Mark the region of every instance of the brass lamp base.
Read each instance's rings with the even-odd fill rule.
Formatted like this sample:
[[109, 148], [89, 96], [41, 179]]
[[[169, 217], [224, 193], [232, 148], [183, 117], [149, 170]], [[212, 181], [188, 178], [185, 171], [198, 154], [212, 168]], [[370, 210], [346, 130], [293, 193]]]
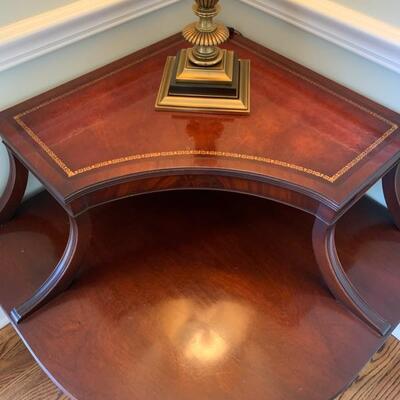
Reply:
[[194, 13], [199, 17], [199, 21], [186, 26], [183, 30], [183, 37], [195, 47], [188, 49], [181, 50], [177, 57], [168, 57], [166, 64], [155, 106], [156, 110], [173, 110], [219, 113], [250, 114], [250, 61], [237, 59], [233, 51], [221, 49], [218, 46], [227, 41], [230, 36], [230, 31], [224, 24], [214, 22], [214, 17], [220, 12], [219, 0], [195, 0], [193, 7]]
[[213, 66], [204, 67], [193, 64], [190, 60], [191, 49], [186, 49], [181, 51], [178, 57], [168, 57], [164, 71], [156, 103], [156, 110], [167, 111], [175, 111], [173, 110], [200, 112], [244, 114], [250, 113], [250, 62], [246, 60], [237, 60], [232, 51], [221, 50], [221, 61]]
[[184, 49], [179, 53], [179, 57], [177, 62], [176, 81], [180, 83], [208, 83], [231, 84], [233, 79], [235, 64], [235, 56], [233, 51], [220, 50], [221, 58], [219, 62], [212, 66], [203, 67], [195, 64], [191, 61], [192, 57], [192, 49]]

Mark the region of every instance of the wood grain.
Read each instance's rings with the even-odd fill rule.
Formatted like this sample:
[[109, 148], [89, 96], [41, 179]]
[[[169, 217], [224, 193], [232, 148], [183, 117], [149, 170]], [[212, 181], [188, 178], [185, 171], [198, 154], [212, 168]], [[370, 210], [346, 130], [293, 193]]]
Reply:
[[[323, 282], [314, 258], [310, 237], [313, 224], [313, 217], [294, 209], [260, 199], [227, 193], [188, 191], [135, 197], [90, 210], [94, 235], [83, 263], [82, 275], [71, 287], [21, 323], [15, 327], [58, 387], [70, 396], [80, 400], [257, 400], [325, 400], [334, 398], [355, 379], [359, 372], [388, 338], [381, 337], [334, 299]], [[337, 232], [338, 251], [347, 274], [365, 300], [395, 326], [400, 321], [400, 272], [399, 267], [400, 233], [393, 224], [388, 210], [364, 198], [340, 221]], [[0, 243], [0, 302], [7, 313], [45, 280], [64, 250], [68, 237], [68, 217], [48, 194], [43, 193], [22, 205], [17, 217], [1, 228]]]
[[356, 287], [354, 286], [344, 270], [337, 252], [336, 246], [335, 235], [336, 225], [327, 225], [316, 217], [313, 229], [313, 245], [314, 251], [318, 265], [325, 282], [336, 299], [353, 311], [359, 318], [363, 320], [383, 336], [387, 335], [393, 328], [389, 322], [388, 322], [372, 309], [359, 293]]
[[392, 169], [383, 179], [383, 187], [386, 203], [391, 213], [395, 223], [400, 230], [400, 163], [396, 168], [392, 168]]
[[[399, 234], [383, 211], [362, 201], [351, 216], [339, 221], [338, 254], [334, 243], [332, 225], [380, 178], [400, 160], [400, 116], [240, 36], [228, 44], [240, 57], [252, 60], [252, 114], [245, 117], [154, 112], [154, 101], [165, 59], [183, 46], [182, 39], [172, 37], [1, 113], [0, 122], [3, 138], [15, 156], [44, 183], [47, 190], [73, 219], [86, 211], [92, 221], [95, 235], [88, 248], [81, 280], [15, 328], [58, 385], [79, 399], [110, 400], [118, 390], [118, 400], [129, 399], [226, 399], [261, 398], [316, 400], [333, 397], [348, 384], [385, 341], [392, 327], [399, 323]], [[53, 272], [65, 246], [67, 216], [45, 195], [22, 207], [16, 219], [3, 226], [0, 244], [0, 301], [9, 314], [51, 276], [34, 297], [12, 313], [15, 321], [34, 310], [52, 291], [65, 272], [69, 284], [74, 268], [67, 270], [77, 234], [70, 235], [66, 254]], [[327, 259], [321, 270], [331, 291], [383, 334], [381, 338], [330, 296], [318, 270], [310, 242], [313, 219], [293, 207], [309, 212], [327, 225], [316, 247]], [[228, 194], [167, 194], [107, 203], [139, 194], [181, 189], [204, 189], [239, 192], [265, 197], [293, 208]], [[399, 213], [397, 182], [389, 184], [389, 194], [396, 202], [395, 219]]]
[[[68, 400], [68, 397], [62, 394], [51, 382], [35, 362], [10, 325], [0, 331], [0, 399], [5, 400]], [[388, 341], [363, 370], [360, 375], [349, 389], [335, 399], [337, 400], [396, 400], [400, 398], [400, 342], [392, 337]]]
[[28, 171], [12, 153], [9, 149], [7, 149], [9, 158], [9, 171], [8, 178], [5, 189], [0, 198], [0, 224], [6, 222], [12, 218], [19, 206], [25, 192], [28, 178]]
[[392, 336], [388, 341], [363, 370], [360, 375], [349, 389], [337, 398], [337, 400], [396, 400], [400, 399], [400, 342]]
[[[251, 94], [252, 112], [249, 116], [216, 115], [176, 112], [156, 112], [154, 106], [166, 58], [175, 55], [186, 44], [180, 35], [162, 41], [0, 113], [0, 127], [4, 141], [41, 180], [49, 191], [73, 214], [87, 210], [87, 197], [90, 192], [92, 203], [116, 200], [119, 186], [129, 181], [142, 180], [141, 193], [152, 190], [145, 178], [194, 174], [201, 175], [206, 182], [211, 176], [223, 177], [239, 192], [241, 188], [237, 178], [268, 184], [293, 192], [296, 202], [289, 196], [285, 202], [298, 207], [298, 195], [319, 202], [334, 211], [344, 208], [382, 176], [400, 157], [400, 115], [393, 112], [241, 36], [234, 36], [227, 46], [241, 58], [251, 60]], [[109, 187], [115, 190], [102, 192], [102, 196], [96, 201], [95, 193]], [[224, 189], [223, 180], [217, 180], [219, 188]], [[260, 194], [256, 184], [254, 194]], [[123, 192], [123, 196], [136, 194]], [[177, 178], [176, 183], [186, 183]]]
[[76, 218], [69, 217], [69, 238], [63, 255], [52, 273], [33, 295], [21, 305], [13, 309], [10, 316], [15, 323], [19, 322], [30, 315], [44, 304], [61, 292], [69, 287], [73, 280], [77, 275], [79, 271], [82, 259], [87, 248], [91, 233], [89, 225], [90, 221], [88, 214], [84, 214]]
[[[174, 54], [183, 46], [182, 38], [172, 37], [12, 108], [0, 114], [0, 127], [5, 143], [12, 149], [11, 162], [16, 157], [40, 179], [69, 215], [71, 228], [78, 222], [74, 218], [93, 207], [123, 198], [146, 193], [190, 188], [230, 191], [265, 197], [309, 212], [325, 223], [326, 229], [316, 229], [314, 247], [325, 281], [336, 298], [383, 336], [390, 332], [392, 325], [365, 301], [347, 279], [336, 253], [333, 223], [400, 159], [400, 115], [374, 103], [240, 36], [234, 36], [228, 45], [241, 57], [252, 62], [252, 113], [246, 117], [238, 116], [187, 114], [180, 112], [159, 113], [154, 110], [155, 96], [167, 55]], [[12, 311], [11, 317], [16, 324], [32, 313], [72, 281], [79, 266], [75, 248], [83, 247], [74, 227], [64, 254], [46, 283]], [[13, 181], [25, 181], [13, 172], [3, 208], [0, 202], [0, 221], [14, 211], [22, 194]], [[390, 207], [397, 220], [399, 211], [397, 183], [385, 192], [396, 204]]]
[[69, 400], [47, 377], [37, 364], [11, 326], [9, 325], [0, 331], [0, 399], [3, 400]]

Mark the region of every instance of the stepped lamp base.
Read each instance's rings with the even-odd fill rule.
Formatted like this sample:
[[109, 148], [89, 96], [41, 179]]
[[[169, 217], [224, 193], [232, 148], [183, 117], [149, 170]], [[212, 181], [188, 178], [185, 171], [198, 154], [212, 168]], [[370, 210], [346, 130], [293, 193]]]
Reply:
[[199, 67], [190, 62], [190, 48], [181, 51], [178, 57], [168, 57], [155, 106], [156, 110], [165, 111], [184, 111], [231, 114], [250, 114], [250, 60], [237, 60], [233, 52], [222, 50], [223, 57], [217, 65], [210, 67]]
[[233, 51], [220, 50], [220, 57], [218, 57], [218, 61], [215, 65], [209, 66], [200, 66], [195, 64], [191, 61], [193, 57], [193, 49], [184, 49], [180, 51], [176, 65], [177, 66], [176, 75], [176, 81], [180, 83], [205, 83], [225, 85], [231, 84], [233, 80], [235, 71], [237, 70], [237, 61]]

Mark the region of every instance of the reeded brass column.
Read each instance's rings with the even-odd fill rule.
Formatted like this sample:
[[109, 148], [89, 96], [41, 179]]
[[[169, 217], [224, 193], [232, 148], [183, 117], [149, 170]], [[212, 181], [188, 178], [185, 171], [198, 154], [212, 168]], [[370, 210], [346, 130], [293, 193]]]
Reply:
[[181, 50], [177, 57], [168, 57], [162, 81], [156, 103], [156, 110], [172, 110], [235, 113], [241, 113], [246, 114], [250, 112], [250, 62], [246, 60], [238, 60], [233, 51], [222, 49], [219, 46], [228, 40], [230, 35], [226, 26], [214, 20], [220, 10], [219, 0], [196, 0], [193, 6], [193, 11], [199, 18], [198, 22], [194, 22], [183, 29], [183, 37], [194, 47]]
[[222, 24], [218, 24], [214, 22], [214, 17], [219, 13], [220, 9], [219, 0], [199, 0], [194, 3], [193, 9], [194, 13], [199, 17], [199, 21], [186, 26], [183, 30], [183, 36], [188, 42], [195, 46], [188, 52], [188, 56], [191, 62], [199, 66], [212, 66], [218, 64], [223, 59], [223, 53], [218, 46], [229, 40], [229, 30]]

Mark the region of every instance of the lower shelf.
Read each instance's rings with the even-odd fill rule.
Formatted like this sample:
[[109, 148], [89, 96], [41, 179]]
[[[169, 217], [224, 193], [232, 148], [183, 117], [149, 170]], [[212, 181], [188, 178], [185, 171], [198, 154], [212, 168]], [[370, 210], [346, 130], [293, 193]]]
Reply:
[[[385, 341], [333, 299], [323, 284], [314, 261], [311, 245], [312, 218], [296, 210], [259, 199], [224, 193], [198, 192], [176, 192], [132, 198], [91, 211], [92, 239], [84, 264], [85, 268], [79, 280], [68, 290], [16, 327], [21, 336], [45, 371], [65, 392], [78, 399], [215, 400], [233, 399], [308, 400], [330, 400], [345, 388]], [[390, 322], [397, 324], [400, 318], [400, 234], [393, 225], [386, 210], [370, 200], [364, 198], [344, 219], [338, 229], [338, 246], [341, 258], [353, 281], [367, 301]], [[67, 218], [57, 204], [45, 193], [24, 204], [17, 218], [0, 229], [0, 303], [7, 312], [27, 298], [44, 281], [64, 249], [68, 231]]]

